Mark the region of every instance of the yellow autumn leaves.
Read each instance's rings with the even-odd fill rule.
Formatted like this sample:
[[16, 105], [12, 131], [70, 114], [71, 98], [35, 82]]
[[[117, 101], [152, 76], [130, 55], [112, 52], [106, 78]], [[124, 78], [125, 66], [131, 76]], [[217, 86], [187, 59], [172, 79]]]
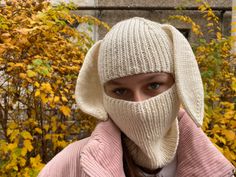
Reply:
[[36, 176], [45, 163], [71, 142], [78, 139], [82, 134], [89, 133], [95, 125], [95, 120], [75, 109], [74, 91], [77, 77], [87, 51], [92, 46], [93, 41], [86, 31], [80, 32], [72, 25], [84, 23], [88, 25], [88, 31], [91, 31], [91, 25], [100, 25], [107, 28], [106, 24], [93, 17], [87, 16], [80, 16], [70, 13], [70, 9], [62, 5], [56, 7], [52, 7], [47, 0], [28, 0], [24, 1], [7, 1], [5, 7], [0, 9], [0, 69], [1, 67], [0, 93], [0, 176], [4, 177], [27, 176]]
[[[12, 176], [21, 176], [19, 175], [25, 176], [29, 176], [30, 172], [36, 171], [40, 170], [43, 166], [42, 162], [41, 161], [40, 154], [35, 157], [30, 157], [28, 163], [26, 157], [27, 153], [31, 153], [32, 152], [34, 148], [32, 144], [33, 137], [32, 136], [28, 131], [20, 131], [19, 125], [14, 122], [10, 122], [7, 130], [7, 134], [9, 138], [10, 139], [8, 143], [4, 141], [1, 140], [1, 153], [2, 157], [1, 158], [2, 162], [8, 158], [8, 162], [4, 167], [5, 171], [10, 171], [12, 172], [7, 175]], [[10, 154], [10, 156], [6, 158], [5, 154]], [[3, 171], [1, 175], [2, 176], [6, 176], [6, 173], [5, 175]], [[30, 170], [30, 168], [34, 168], [34, 170]], [[16, 173], [18, 170], [19, 174]], [[29, 167], [24, 167], [27, 165]], [[21, 171], [19, 169], [23, 168]]]
[[[1, 70], [0, 91], [0, 177], [26, 176], [36, 176], [45, 163], [72, 141], [77, 140], [81, 133], [89, 133], [95, 126], [95, 120], [75, 109], [74, 93], [76, 80], [85, 55], [93, 43], [86, 31], [82, 33], [71, 27], [75, 24], [83, 23], [101, 25], [108, 28], [106, 24], [93, 17], [72, 15], [68, 9], [62, 6], [54, 8], [46, 1], [25, 0], [27, 1], [13, 1], [5, 8], [0, 9], [0, 66]], [[207, 22], [207, 32], [215, 34], [216, 39], [208, 41], [202, 39], [194, 49], [201, 71], [204, 83], [205, 93], [205, 116], [203, 128], [212, 141], [231, 162], [236, 166], [236, 145], [235, 136], [236, 124], [235, 105], [236, 79], [231, 66], [232, 62], [230, 39], [223, 36], [219, 28], [218, 19], [205, 1], [199, 8]], [[191, 25], [192, 31], [201, 38], [205, 38], [200, 26], [187, 16], [174, 16], [174, 20], [178, 19]], [[88, 25], [88, 32], [92, 26]]]
[[[203, 0], [196, 0], [199, 4], [198, 10], [206, 21], [206, 26], [202, 27], [196, 23], [188, 16], [175, 15], [170, 17], [171, 20], [177, 20], [189, 24], [194, 34], [198, 37], [199, 41], [195, 41], [194, 47], [193, 47], [197, 61], [200, 67], [201, 75], [203, 80], [205, 96], [205, 115], [203, 125], [203, 129], [208, 136], [218, 149], [236, 166], [236, 113], [235, 109], [236, 87], [235, 80], [236, 82], [235, 71], [235, 56], [231, 53], [232, 38], [223, 35], [220, 26], [219, 18], [216, 16], [207, 2]], [[209, 34], [216, 37], [213, 39], [206, 39]]]
[[[52, 88], [50, 84], [51, 83], [41, 83], [41, 85], [37, 82], [34, 84], [37, 88], [35, 92], [35, 97], [39, 97], [42, 101], [43, 104], [48, 104], [52, 107], [54, 108], [56, 104], [57, 104], [61, 102], [68, 102], [68, 100], [64, 94], [61, 94], [61, 96], [55, 96]], [[70, 116], [71, 109], [67, 106], [63, 105], [58, 109], [66, 116]], [[64, 91], [68, 93], [68, 89], [64, 89]]]

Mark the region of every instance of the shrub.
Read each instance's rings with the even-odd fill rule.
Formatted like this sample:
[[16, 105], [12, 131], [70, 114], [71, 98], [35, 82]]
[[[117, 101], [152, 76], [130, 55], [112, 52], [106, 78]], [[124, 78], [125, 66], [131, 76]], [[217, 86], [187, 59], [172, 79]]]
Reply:
[[[216, 16], [207, 2], [196, 0], [200, 3], [199, 10], [206, 21], [207, 33], [204, 34], [201, 30], [203, 27], [194, 22], [190, 17], [181, 15], [170, 16], [170, 20], [179, 20], [182, 22], [190, 24], [193, 33], [199, 37], [199, 41], [192, 45], [199, 65], [204, 86], [205, 96], [205, 114], [203, 126], [204, 131], [210, 139], [232, 164], [236, 165], [236, 116], [235, 108], [236, 94], [235, 60], [235, 57], [232, 55], [231, 50], [232, 38], [227, 36], [223, 36], [221, 30], [218, 17]], [[209, 34], [214, 34], [216, 38], [212, 39], [206, 40]]]
[[[0, 100], [0, 176], [36, 176], [43, 164], [49, 160], [64, 147], [84, 133], [89, 133], [95, 125], [95, 120], [88, 116], [84, 115], [73, 107], [75, 107], [74, 93], [77, 76], [85, 55], [94, 42], [88, 34], [91, 29], [91, 25], [101, 25], [106, 28], [109, 28], [106, 24], [91, 16], [82, 16], [71, 14], [69, 6], [61, 5], [53, 8], [46, 0], [18, 0], [16, 1], [6, 1], [6, 6], [0, 9]], [[88, 31], [79, 31], [73, 27], [83, 23], [88, 24]]]

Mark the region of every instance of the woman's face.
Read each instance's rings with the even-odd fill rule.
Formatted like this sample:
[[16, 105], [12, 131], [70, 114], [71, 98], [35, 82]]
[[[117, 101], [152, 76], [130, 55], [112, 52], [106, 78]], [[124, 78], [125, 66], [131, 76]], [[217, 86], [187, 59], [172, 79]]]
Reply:
[[136, 101], [134, 102], [142, 101], [155, 96], [162, 93], [167, 90], [173, 85], [174, 81], [172, 74], [161, 72], [158, 72], [154, 73], [149, 73], [133, 75], [120, 78], [109, 81], [104, 84], [104, 88], [107, 95], [114, 98], [129, 101]]

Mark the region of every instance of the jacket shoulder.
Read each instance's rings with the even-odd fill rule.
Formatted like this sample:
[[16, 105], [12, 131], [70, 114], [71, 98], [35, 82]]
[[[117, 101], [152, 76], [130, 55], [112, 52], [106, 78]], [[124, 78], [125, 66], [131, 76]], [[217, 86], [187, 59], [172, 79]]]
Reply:
[[180, 136], [178, 149], [177, 151], [178, 155], [178, 159], [177, 176], [204, 176], [209, 177], [207, 176], [221, 177], [225, 176], [226, 177], [232, 176], [234, 168], [233, 166], [223, 155], [213, 144], [210, 140], [205, 134], [201, 128], [197, 127], [190, 117], [187, 113], [182, 111], [181, 116], [179, 119], [179, 128]]
[[43, 169], [40, 173], [38, 177], [63, 177], [67, 176], [74, 177], [105, 177], [113, 177], [115, 176], [124, 177], [123, 164], [122, 146], [121, 142], [120, 131], [111, 120], [107, 120], [109, 121], [102, 122], [97, 125], [95, 129], [92, 133], [90, 137], [73, 143], [69, 145], [54, 157]]
[[89, 138], [85, 138], [85, 139], [80, 140], [72, 143], [70, 144], [50, 160], [46, 165], [41, 171], [38, 176], [39, 177], [63, 177], [67, 176], [74, 177], [79, 177], [80, 171], [81, 170], [80, 165], [80, 155], [83, 148], [86, 144], [88, 142]]
[[81, 167], [86, 175], [89, 176], [104, 177], [104, 176], [108, 177], [112, 177], [117, 176], [122, 177], [124, 176], [123, 165], [123, 161], [122, 148], [120, 131], [111, 120], [107, 120], [109, 121], [102, 122], [98, 124], [91, 136], [91, 137], [81, 153]]

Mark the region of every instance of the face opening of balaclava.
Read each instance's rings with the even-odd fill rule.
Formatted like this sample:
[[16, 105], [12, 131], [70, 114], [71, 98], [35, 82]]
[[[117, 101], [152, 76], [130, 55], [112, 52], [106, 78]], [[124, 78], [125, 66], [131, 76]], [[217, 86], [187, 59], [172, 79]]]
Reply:
[[[179, 136], [177, 117], [180, 105], [180, 103], [177, 92], [176, 86], [174, 83], [173, 86], [164, 92], [158, 95], [143, 101], [137, 102], [128, 101], [112, 98], [103, 91], [103, 105], [105, 110], [113, 121], [128, 138], [125, 142], [128, 148], [128, 151], [136, 164], [149, 169], [154, 169], [162, 167], [171, 162], [175, 155], [178, 144]], [[173, 47], [172, 42], [167, 33], [163, 30], [159, 24], [142, 18], [134, 18], [120, 22], [115, 25], [107, 34], [101, 43], [98, 58], [98, 72], [101, 84], [102, 85], [108, 81], [118, 78], [142, 73], [163, 72], [172, 73], [174, 76]]]

